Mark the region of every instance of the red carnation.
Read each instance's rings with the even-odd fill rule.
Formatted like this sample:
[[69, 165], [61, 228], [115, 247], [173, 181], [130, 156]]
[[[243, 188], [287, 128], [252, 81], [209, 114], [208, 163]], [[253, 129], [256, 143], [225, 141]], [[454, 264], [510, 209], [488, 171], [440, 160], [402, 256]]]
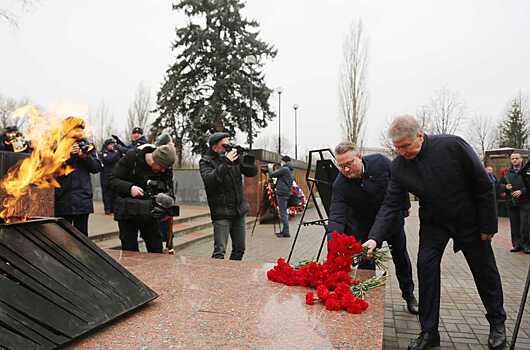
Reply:
[[354, 304], [349, 305], [346, 310], [348, 313], [355, 314], [359, 314], [363, 311], [358, 303], [354, 303]]
[[306, 295], [306, 304], [309, 305], [314, 305], [314, 296], [313, 292], [307, 292]]
[[325, 305], [326, 309], [332, 311], [337, 311], [341, 309], [341, 305], [339, 300], [338, 300], [334, 294], [333, 294], [326, 300]]
[[325, 302], [328, 298], [329, 296], [329, 292], [328, 288], [324, 285], [319, 285], [316, 290], [318, 298]]
[[365, 310], [368, 308], [369, 304], [365, 300], [361, 299], [358, 300], [358, 304], [363, 312]]

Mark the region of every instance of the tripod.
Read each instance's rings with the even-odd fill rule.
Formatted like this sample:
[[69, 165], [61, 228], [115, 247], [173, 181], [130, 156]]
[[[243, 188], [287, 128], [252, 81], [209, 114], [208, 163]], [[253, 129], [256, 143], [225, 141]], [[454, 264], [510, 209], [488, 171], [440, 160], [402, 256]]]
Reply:
[[510, 344], [510, 350], [511, 350], [515, 349], [515, 345], [517, 338], [524, 311], [525, 305], [527, 300], [530, 287], [530, 265], [529, 267], [525, 287], [523, 293], [521, 302], [516, 322], [513, 334], [511, 346]]
[[[303, 213], [298, 226], [297, 230], [287, 261], [289, 263], [299, 236], [302, 226], [305, 227], [313, 225], [321, 226], [324, 228], [324, 232], [317, 256], [316, 260], [319, 260], [327, 235], [327, 221], [322, 212], [320, 205], [323, 205], [326, 213], [328, 216], [331, 199], [332, 185], [335, 179], [338, 174], [338, 170], [333, 162], [334, 155], [330, 149], [319, 149], [309, 151], [308, 167], [306, 173], [306, 182], [309, 187], [309, 196], [305, 205]], [[318, 215], [319, 219], [311, 221], [304, 221], [309, 205], [312, 200]], [[313, 169], [312, 163], [314, 154], [318, 154], [320, 159], [316, 159], [315, 176], [310, 176]], [[317, 201], [315, 191], [317, 189], [321, 200], [321, 204]], [[325, 154], [331, 155], [327, 158]]]

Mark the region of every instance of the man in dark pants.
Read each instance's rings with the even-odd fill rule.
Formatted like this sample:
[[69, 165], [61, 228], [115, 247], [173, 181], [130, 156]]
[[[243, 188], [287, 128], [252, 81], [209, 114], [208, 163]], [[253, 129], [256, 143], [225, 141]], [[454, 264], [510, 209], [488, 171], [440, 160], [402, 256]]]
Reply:
[[103, 164], [103, 168], [100, 174], [100, 180], [102, 191], [105, 215], [111, 215], [113, 212], [114, 192], [110, 187], [110, 176], [114, 167], [119, 160], [122, 156], [121, 152], [117, 150], [115, 140], [111, 138], [112, 139], [107, 139], [104, 143], [101, 151], [100, 158]]
[[214, 229], [214, 250], [211, 258], [224, 259], [228, 237], [232, 239], [232, 250], [230, 260], [241, 260], [245, 252], [246, 216], [248, 209], [248, 204], [244, 196], [242, 179], [242, 175], [252, 177], [257, 174], [257, 170], [254, 157], [247, 155], [242, 159], [235, 149], [226, 153], [225, 148], [229, 143], [229, 133], [218, 132], [211, 135], [208, 141], [210, 148], [208, 152], [202, 156], [199, 164], [201, 176], [204, 183]]
[[[340, 172], [333, 185], [328, 228], [328, 235], [335, 231], [340, 233], [353, 234], [361, 243], [365, 242], [384, 198], [386, 188], [390, 179], [390, 160], [384, 156], [379, 154], [368, 155], [361, 158], [355, 151], [355, 145], [349, 142], [342, 142], [335, 149], [336, 159]], [[402, 213], [392, 226], [391, 231], [388, 236], [387, 241], [391, 248], [392, 257], [396, 270], [396, 274], [403, 297], [407, 304], [408, 311], [413, 314], [418, 314], [418, 304], [414, 294], [414, 287], [412, 275], [412, 268], [406, 245], [406, 238], [404, 228], [404, 217], [410, 207], [410, 203], [407, 193], [403, 203]], [[362, 262], [359, 267], [366, 269], [375, 269], [375, 264]]]
[[528, 191], [524, 184], [522, 176], [520, 172], [523, 160], [520, 153], [515, 152], [510, 155], [511, 165], [509, 171], [500, 181], [500, 188], [502, 192], [506, 193], [506, 197], [508, 201], [508, 211], [510, 220], [510, 224], [512, 247], [511, 252], [518, 252], [524, 250], [525, 253], [530, 254], [529, 230], [530, 222], [530, 199]]
[[419, 315], [422, 332], [419, 337], [411, 342], [408, 349], [428, 349], [439, 345], [440, 339], [438, 330], [440, 301], [440, 264], [448, 240], [453, 239], [455, 252], [462, 250], [472, 274], [478, 291], [487, 313], [486, 317], [490, 324], [490, 331], [488, 342], [490, 349], [502, 349], [506, 344], [505, 315], [501, 281], [491, 244], [492, 239], [497, 230], [497, 220], [493, 187], [482, 164], [473, 150], [463, 139], [452, 135], [425, 135], [414, 116], [402, 116], [395, 119], [390, 126], [388, 134], [399, 154], [392, 163], [391, 170], [392, 175], [383, 204], [369, 233], [369, 240], [363, 245], [369, 248], [368, 255], [372, 254], [374, 249], [386, 238], [390, 228], [399, 216], [404, 204], [404, 196], [408, 191], [419, 197], [420, 237], [417, 266], [419, 285]]
[[149, 252], [162, 253], [162, 239], [159, 227], [159, 219], [153, 215], [152, 211], [154, 190], [153, 184], [163, 184], [170, 195], [172, 195], [172, 172], [167, 170], [172, 167], [176, 157], [176, 151], [172, 145], [164, 145], [159, 147], [145, 147], [129, 150], [126, 155], [122, 157], [113, 170], [110, 180], [111, 187], [116, 193], [114, 212], [114, 218], [118, 223], [122, 250], [138, 251], [138, 230]]
[[[55, 202], [54, 215], [65, 219], [76, 227], [79, 231], [88, 236], [88, 222], [89, 214], [94, 212], [93, 201], [93, 194], [90, 173], [99, 173], [102, 169], [102, 165], [97, 155], [93, 145], [86, 148], [86, 152], [81, 149], [78, 142], [73, 144], [70, 153], [70, 157], [66, 163], [73, 168], [73, 171], [67, 175], [60, 176], [57, 180], [61, 187], [55, 189]], [[80, 135], [84, 132], [80, 130]], [[80, 128], [84, 127], [84, 123]]]
[[276, 235], [279, 237], [290, 237], [289, 228], [288, 203], [291, 192], [291, 188], [293, 183], [293, 174], [292, 176], [293, 167], [289, 156], [286, 155], [281, 158], [281, 167], [277, 170], [273, 172], [273, 164], [268, 164], [269, 176], [273, 178], [277, 178], [276, 186], [275, 190], [280, 214], [280, 218], [282, 222], [282, 230]]

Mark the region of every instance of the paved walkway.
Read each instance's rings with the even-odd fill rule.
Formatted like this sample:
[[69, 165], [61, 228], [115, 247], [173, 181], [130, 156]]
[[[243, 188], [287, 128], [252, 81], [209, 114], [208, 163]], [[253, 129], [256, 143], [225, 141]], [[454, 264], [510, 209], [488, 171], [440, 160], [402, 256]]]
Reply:
[[[442, 349], [487, 349], [487, 338], [489, 327], [484, 315], [484, 310], [477, 292], [470, 272], [462, 253], [454, 254], [451, 246], [448, 246], [442, 262], [442, 293], [440, 329], [442, 341]], [[500, 218], [500, 233], [494, 238], [494, 248], [503, 284], [505, 296], [505, 305], [508, 317], [506, 326], [511, 337], [530, 261], [530, 255], [510, 253], [509, 224], [507, 218]], [[409, 341], [419, 333], [419, 324], [417, 318], [407, 312], [396, 279], [392, 277], [386, 287], [386, 299], [384, 341], [384, 349], [406, 349]], [[287, 257], [297, 226], [299, 217], [291, 221], [291, 232], [293, 237], [289, 239], [274, 236], [271, 225], [258, 225], [253, 236], [248, 237], [245, 259], [273, 262], [279, 257]], [[322, 238], [322, 229], [314, 226], [303, 229], [296, 248], [293, 261], [315, 257]], [[418, 247], [418, 223], [417, 210], [412, 210], [411, 216], [407, 220], [406, 226], [409, 253], [413, 262], [415, 280], [417, 276], [415, 266]], [[517, 349], [530, 349], [530, 299], [526, 306], [526, 311], [518, 338]], [[211, 256], [212, 241], [201, 241], [179, 252], [180, 255], [203, 256]], [[393, 266], [390, 262], [390, 268], [393, 274]]]

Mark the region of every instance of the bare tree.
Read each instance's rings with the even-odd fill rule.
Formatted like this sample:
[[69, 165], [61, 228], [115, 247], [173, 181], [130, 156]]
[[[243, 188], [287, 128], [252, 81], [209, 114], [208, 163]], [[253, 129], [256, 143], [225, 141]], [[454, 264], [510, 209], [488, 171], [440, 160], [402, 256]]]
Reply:
[[482, 160], [485, 160], [485, 151], [494, 147], [497, 139], [497, 122], [491, 117], [479, 114], [477, 114], [471, 118], [467, 130], [467, 137], [470, 143]]
[[1, 95], [0, 96], [0, 128], [4, 129], [8, 126], [16, 126], [20, 130], [22, 130], [24, 126], [26, 121], [25, 116], [21, 117], [15, 115], [14, 112], [19, 108], [30, 103], [29, 98], [24, 98], [20, 100], [17, 100], [13, 98]]
[[98, 149], [102, 146], [105, 140], [111, 137], [111, 135], [116, 133], [116, 130], [114, 126], [114, 118], [111, 113], [104, 101], [102, 101], [94, 112], [89, 115], [89, 130], [91, 134], [93, 141]]
[[137, 90], [133, 101], [129, 107], [128, 112], [127, 135], [131, 135], [133, 127], [140, 127], [145, 130], [146, 126], [148, 125], [151, 112], [151, 94], [150, 89], [140, 83]]
[[[0, 21], [4, 21], [8, 23], [13, 26], [17, 27], [18, 25], [18, 17], [16, 13], [16, 11], [8, 9], [9, 8], [0, 8]], [[11, 2], [13, 2], [17, 4], [20, 10], [24, 10], [34, 3], [38, 1], [36, 0], [15, 0]]]
[[380, 145], [385, 149], [386, 153], [393, 157], [397, 155], [397, 153], [391, 140], [388, 135], [388, 130], [390, 126], [392, 120], [391, 119], [387, 119], [386, 123], [379, 136]]
[[422, 116], [424, 117], [429, 126], [431, 132], [435, 134], [453, 134], [457, 132], [465, 120], [466, 107], [464, 102], [460, 95], [443, 87], [442, 89], [436, 91], [429, 105], [421, 107]]
[[366, 87], [366, 74], [368, 59], [368, 41], [364, 38], [362, 21], [360, 20], [351, 24], [350, 30], [344, 41], [343, 48], [343, 61], [341, 65], [339, 76], [339, 94], [341, 111], [342, 127], [346, 137], [349, 141], [355, 144], [359, 144], [365, 122], [368, 100], [368, 93]]
[[433, 133], [432, 128], [433, 130], [432, 124], [431, 115], [429, 107], [424, 105], [425, 106], [420, 106], [417, 110], [416, 115], [416, 119], [417, 119], [422, 131], [426, 133]]

